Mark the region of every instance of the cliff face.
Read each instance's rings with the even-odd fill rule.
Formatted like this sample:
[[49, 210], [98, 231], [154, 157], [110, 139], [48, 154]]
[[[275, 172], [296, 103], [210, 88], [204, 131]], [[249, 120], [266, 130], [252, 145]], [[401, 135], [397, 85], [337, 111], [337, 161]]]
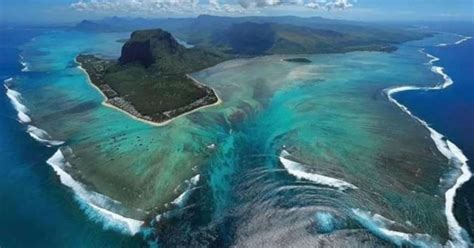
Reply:
[[134, 62], [138, 62], [147, 67], [155, 62], [152, 54], [150, 45], [150, 41], [138, 42], [132, 42], [128, 41], [122, 48], [121, 56], [118, 61], [122, 64], [125, 64]]
[[164, 57], [178, 53], [179, 51], [183, 49], [173, 37], [171, 34], [160, 29], [156, 29], [152, 30], [142, 30], [133, 32], [130, 39], [126, 42], [122, 48], [121, 56], [118, 61], [122, 64], [137, 62], [147, 67], [154, 63], [159, 59]]

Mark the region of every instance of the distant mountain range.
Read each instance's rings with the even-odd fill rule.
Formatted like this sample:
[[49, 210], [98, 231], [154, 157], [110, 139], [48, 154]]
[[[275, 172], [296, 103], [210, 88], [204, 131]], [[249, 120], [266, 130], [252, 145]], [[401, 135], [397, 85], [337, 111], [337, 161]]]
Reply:
[[422, 31], [407, 30], [390, 26], [385, 26], [373, 23], [368, 23], [327, 19], [319, 17], [313, 17], [305, 18], [293, 16], [262, 17], [258, 16], [242, 17], [225, 17], [202, 15], [195, 18], [177, 18], [155, 19], [113, 17], [95, 21], [85, 20], [75, 26], [74, 30], [86, 32], [123, 32], [141, 29], [149, 29], [160, 28], [171, 32], [175, 37], [185, 41], [190, 44], [208, 49], [216, 49], [229, 54], [247, 56], [273, 54], [323, 53], [346, 52], [360, 50], [389, 51], [396, 49], [394, 45], [407, 41], [422, 38], [430, 34]]

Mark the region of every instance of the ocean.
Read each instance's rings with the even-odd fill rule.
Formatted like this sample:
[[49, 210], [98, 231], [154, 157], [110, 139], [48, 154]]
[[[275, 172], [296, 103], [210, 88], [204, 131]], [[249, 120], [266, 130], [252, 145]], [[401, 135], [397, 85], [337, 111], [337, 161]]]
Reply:
[[[89, 218], [87, 213], [83, 211], [74, 199], [73, 193], [61, 184], [53, 170], [45, 162], [56, 152], [55, 148], [47, 147], [33, 139], [26, 131], [26, 127], [17, 121], [17, 114], [10, 103], [10, 99], [6, 96], [6, 90], [3, 86], [0, 98], [0, 127], [1, 131], [0, 140], [0, 165], [1, 169], [0, 192], [1, 199], [0, 210], [0, 247], [85, 247], [100, 247], [139, 246], [140, 242], [118, 232], [105, 230], [101, 224]], [[24, 67], [20, 62], [20, 47], [37, 36], [52, 31], [43, 29], [8, 29], [1, 30], [0, 61], [0, 76], [3, 81], [15, 75], [20, 75]]]
[[[474, 39], [457, 43], [464, 37], [447, 33], [401, 45], [395, 53], [357, 52], [345, 54], [307, 55], [313, 62], [307, 65], [284, 62], [282, 55], [229, 61], [195, 74], [195, 78], [215, 89], [223, 103], [177, 119], [167, 126], [156, 127], [131, 119], [126, 115], [102, 105], [102, 96], [93, 88], [74, 60], [78, 53], [92, 53], [111, 58], [118, 56], [125, 33], [87, 34], [62, 30], [7, 29], [2, 31], [1, 50], [0, 78], [5, 82], [4, 93], [0, 95], [1, 107], [0, 165], [4, 180], [0, 181], [2, 204], [0, 208], [0, 245], [6, 247], [34, 246], [38, 247], [169, 246], [301, 246], [330, 244], [345, 246], [356, 243], [362, 246], [420, 245], [435, 246], [451, 243], [460, 246], [470, 243], [465, 233], [457, 227], [458, 223], [471, 232], [473, 197], [468, 182], [456, 196], [455, 220], [449, 219], [453, 211], [446, 212], [445, 192], [454, 186], [463, 162], [455, 145], [469, 158], [473, 156], [472, 132], [473, 104], [472, 58]], [[413, 86], [427, 90], [402, 92], [403, 86]], [[440, 134], [427, 130], [422, 120]], [[401, 110], [402, 105], [407, 107], [413, 116]]]
[[[432, 47], [426, 49], [427, 52], [439, 58], [434, 64], [445, 68], [445, 72], [453, 79], [454, 83], [449, 87], [440, 91], [430, 91], [408, 92], [397, 95], [397, 98], [405, 105], [416, 115], [425, 120], [434, 128], [458, 145], [471, 162], [474, 157], [474, 76], [472, 72], [474, 68], [474, 40], [470, 39], [460, 44], [448, 46]], [[470, 179], [457, 194], [455, 210], [458, 219], [469, 232], [472, 238], [474, 234], [474, 213], [472, 209], [474, 205], [474, 195], [472, 192], [474, 185], [474, 181]], [[474, 37], [474, 30], [469, 26], [458, 28], [457, 33], [470, 37]], [[445, 27], [444, 30], [452, 31], [449, 28]], [[472, 161], [469, 166], [473, 168]]]

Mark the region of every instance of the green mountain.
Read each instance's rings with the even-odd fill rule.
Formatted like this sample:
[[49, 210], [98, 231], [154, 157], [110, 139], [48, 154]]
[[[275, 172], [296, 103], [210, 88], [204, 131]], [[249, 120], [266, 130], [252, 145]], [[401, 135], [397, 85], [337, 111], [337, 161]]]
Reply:
[[231, 25], [230, 27], [221, 31], [211, 34], [210, 41], [203, 44], [197, 44], [204, 46], [214, 46], [221, 49], [225, 52], [235, 54], [255, 55], [276, 54], [305, 54], [328, 53], [335, 53], [365, 50], [376, 51], [391, 51], [396, 49], [396, 44], [410, 40], [419, 39], [423, 38], [427, 34], [412, 32], [405, 32], [393, 30], [389, 32], [371, 30], [370, 32], [364, 32], [356, 33], [306, 27], [287, 24], [263, 23], [246, 22]]
[[268, 54], [281, 54], [324, 53], [344, 52], [354, 50], [361, 50], [363, 45], [365, 49], [376, 50], [383, 50], [386, 44], [378, 44], [370, 42], [359, 41], [350, 35], [334, 31], [321, 29], [315, 29], [291, 25], [263, 23], [264, 24], [246, 22], [233, 25], [224, 31], [214, 35], [212, 43], [230, 53], [237, 54], [257, 55]]
[[125, 65], [139, 63], [146, 67], [150, 67], [150, 71], [154, 71], [167, 74], [184, 74], [194, 72], [209, 67], [218, 63], [229, 57], [225, 55], [199, 48], [186, 48], [178, 43], [174, 37], [170, 33], [160, 29], [152, 29], [148, 30], [142, 30], [133, 32], [130, 39], [124, 44], [119, 61], [121, 65]]

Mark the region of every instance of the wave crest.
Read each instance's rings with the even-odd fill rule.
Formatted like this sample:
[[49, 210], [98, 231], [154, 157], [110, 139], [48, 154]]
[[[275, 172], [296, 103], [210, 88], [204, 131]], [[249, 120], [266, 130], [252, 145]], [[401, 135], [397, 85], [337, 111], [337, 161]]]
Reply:
[[9, 88], [6, 84], [12, 81], [12, 77], [4, 81], [5, 82], [4, 86], [6, 90], [6, 94], [17, 113], [18, 120], [22, 123], [27, 123], [31, 122], [31, 118], [26, 114], [29, 110], [22, 102], [21, 94], [19, 92]]
[[403, 232], [399, 231], [391, 230], [388, 226], [396, 225], [397, 223], [382, 216], [377, 214], [373, 214], [367, 211], [363, 211], [359, 209], [352, 209], [355, 219], [363, 226], [370, 231], [376, 235], [392, 242], [398, 246], [411, 245], [418, 247], [424, 247], [428, 248], [435, 247], [442, 247], [442, 245], [438, 243], [434, 242], [431, 236], [427, 234], [410, 234]]
[[280, 161], [288, 172], [290, 174], [298, 178], [299, 179], [303, 179], [311, 181], [318, 184], [331, 187], [336, 188], [340, 190], [353, 189], [357, 189], [357, 187], [349, 183], [342, 180], [322, 175], [319, 174], [306, 172], [303, 165], [297, 162], [291, 160], [287, 158], [291, 155], [286, 150], [282, 150], [279, 157]]
[[173, 204], [179, 207], [183, 207], [184, 205], [187, 201], [188, 200], [191, 193], [195, 188], [200, 179], [200, 175], [199, 174], [185, 181], [185, 184], [187, 184], [186, 189], [183, 193], [179, 195], [176, 199], [171, 202]]
[[58, 146], [64, 144], [64, 142], [62, 141], [52, 140], [48, 133], [45, 131], [34, 126], [30, 125], [28, 125], [27, 130], [30, 136], [39, 142], [49, 147], [54, 146]]

